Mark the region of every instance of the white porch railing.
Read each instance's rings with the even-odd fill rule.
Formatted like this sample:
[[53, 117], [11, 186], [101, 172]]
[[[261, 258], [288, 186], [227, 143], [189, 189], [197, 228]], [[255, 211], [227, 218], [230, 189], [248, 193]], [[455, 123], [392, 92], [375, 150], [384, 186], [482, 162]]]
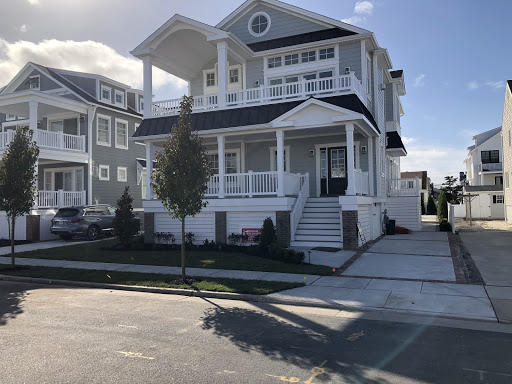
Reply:
[[65, 191], [61, 190], [55, 191], [43, 191], [39, 190], [37, 197], [37, 206], [40, 208], [60, 208], [65, 207], [85, 205], [86, 203], [86, 191]]
[[[276, 171], [262, 172], [255, 172], [249, 171], [245, 173], [224, 174], [224, 197], [235, 196], [246, 196], [250, 197], [257, 196], [270, 196], [278, 194], [278, 175]], [[302, 186], [304, 175], [285, 173], [283, 185], [285, 195], [298, 195]], [[206, 197], [220, 197], [220, 175], [216, 174], [211, 176], [207, 184], [207, 190], [205, 194]]]
[[355, 176], [354, 180], [355, 184], [355, 189], [356, 195], [369, 195], [369, 174], [368, 172], [364, 172], [360, 169], [356, 169], [354, 172]]
[[479, 167], [479, 172], [499, 172], [503, 171], [503, 164], [501, 163], [488, 163], [484, 164], [480, 164]]
[[[43, 148], [60, 149], [83, 152], [85, 152], [85, 135], [78, 136], [76, 135], [65, 134], [62, 132], [57, 132], [41, 130], [37, 129], [35, 133], [34, 140], [38, 145], [38, 146]], [[10, 142], [14, 139], [15, 132], [13, 129], [5, 132], [0, 133], [0, 150], [5, 149]]]
[[[335, 77], [309, 80], [303, 80], [299, 82], [293, 83], [274, 85], [263, 85], [258, 88], [251, 88], [243, 90], [230, 91], [225, 94], [226, 108], [247, 105], [252, 105], [260, 103], [266, 103], [279, 102], [296, 99], [305, 98], [315, 95], [326, 95], [330, 96], [340, 94], [346, 94], [355, 93], [365, 104], [367, 101], [367, 97], [360, 80], [356, 77], [354, 71], [349, 74]], [[182, 98], [153, 102], [151, 112], [152, 116], [161, 116], [179, 113], [179, 105]], [[212, 95], [206, 95], [194, 96], [194, 103], [193, 110], [211, 109], [219, 107], [219, 102], [220, 94], [214, 94]]]
[[406, 178], [402, 179], [388, 179], [388, 196], [394, 197], [413, 196], [419, 196], [420, 187], [419, 178]]
[[291, 226], [290, 230], [291, 234], [291, 241], [295, 241], [295, 234], [299, 223], [303, 213], [304, 208], [309, 197], [309, 172], [304, 175], [300, 175], [300, 188], [298, 196], [293, 209], [290, 216], [290, 222]]

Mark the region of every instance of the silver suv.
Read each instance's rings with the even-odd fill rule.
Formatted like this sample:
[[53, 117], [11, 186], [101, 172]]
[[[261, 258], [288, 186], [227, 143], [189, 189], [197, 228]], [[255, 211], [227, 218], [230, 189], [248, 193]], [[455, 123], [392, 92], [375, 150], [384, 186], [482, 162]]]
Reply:
[[84, 236], [89, 240], [97, 240], [101, 234], [112, 234], [113, 226], [113, 220], [115, 216], [115, 208], [109, 205], [91, 205], [89, 206], [84, 206], [60, 208], [51, 221], [52, 224], [50, 229], [51, 233], [60, 236], [63, 240], [68, 240], [76, 236]]

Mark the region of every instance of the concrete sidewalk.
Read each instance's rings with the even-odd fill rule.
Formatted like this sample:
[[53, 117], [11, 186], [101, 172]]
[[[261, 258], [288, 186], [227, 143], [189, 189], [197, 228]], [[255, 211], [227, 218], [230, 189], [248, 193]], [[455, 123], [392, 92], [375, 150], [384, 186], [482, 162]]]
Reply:
[[[388, 310], [425, 315], [496, 321], [495, 314], [483, 287], [465, 285], [362, 278], [351, 278], [335, 276], [324, 276], [251, 271], [187, 268], [187, 274], [191, 276], [235, 278], [239, 279], [294, 282], [304, 282], [306, 286], [276, 293], [268, 296], [284, 303], [302, 304], [350, 308], [355, 309], [371, 309]], [[174, 274], [180, 275], [181, 267], [171, 267], [142, 265], [38, 259], [18, 258], [17, 265], [24, 265], [127, 272]], [[0, 264], [10, 264], [10, 257], [0, 257]]]
[[460, 236], [464, 244], [470, 253], [472, 258], [486, 283], [485, 288], [490, 298], [498, 318], [500, 322], [512, 323], [512, 232], [508, 231], [499, 231], [485, 230], [480, 232], [460, 232]]
[[[60, 239], [58, 240], [44, 241], [25, 244], [15, 245], [15, 253], [19, 253], [37, 250], [48, 249], [60, 247], [77, 245], [87, 243], [91, 243], [90, 241], [80, 240], [73, 240], [65, 241]], [[8, 246], [6, 247], [0, 247], [0, 255], [10, 255], [10, 247]], [[113, 238], [106, 238], [95, 241], [103, 241], [110, 240]]]

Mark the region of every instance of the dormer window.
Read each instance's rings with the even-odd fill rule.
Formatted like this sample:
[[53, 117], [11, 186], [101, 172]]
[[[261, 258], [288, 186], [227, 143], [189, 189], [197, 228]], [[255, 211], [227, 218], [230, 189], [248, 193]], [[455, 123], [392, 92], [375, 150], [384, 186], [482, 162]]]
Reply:
[[143, 98], [140, 98], [139, 101], [139, 112], [142, 112], [144, 109], [144, 103]]
[[34, 76], [30, 76], [29, 85], [30, 83], [30, 89], [33, 90], [40, 90], [40, 76], [38, 75]]
[[108, 103], [112, 103], [111, 92], [112, 91], [111, 88], [101, 85], [101, 101], [107, 102]]
[[206, 86], [208, 87], [212, 87], [216, 85], [215, 76], [215, 72], [211, 72], [206, 74]]
[[253, 15], [250, 19], [248, 25], [248, 29], [252, 36], [257, 37], [262, 36], [267, 33], [270, 27], [271, 23], [270, 17], [267, 13], [263, 12], [258, 12]]
[[229, 72], [229, 83], [231, 84], [240, 82], [239, 81], [239, 69], [237, 68], [235, 69], [230, 69]]
[[124, 107], [124, 99], [125, 97], [124, 92], [116, 90], [115, 93], [115, 105], [120, 107]]

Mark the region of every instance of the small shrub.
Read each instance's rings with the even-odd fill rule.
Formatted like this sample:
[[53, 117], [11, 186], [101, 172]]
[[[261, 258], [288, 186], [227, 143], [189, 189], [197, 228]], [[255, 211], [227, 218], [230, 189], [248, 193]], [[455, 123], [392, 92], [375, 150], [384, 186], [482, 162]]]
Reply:
[[267, 217], [264, 221], [263, 223], [262, 230], [259, 243], [261, 247], [265, 249], [272, 244], [276, 243], [277, 239], [275, 227], [271, 218]]
[[441, 191], [438, 200], [437, 215], [439, 219], [440, 220], [449, 218], [448, 217], [448, 209], [446, 195], [444, 191]]
[[439, 226], [440, 224], [440, 231], [444, 232], [448, 232], [452, 231], [451, 225], [448, 221], [447, 219], [443, 219], [442, 221], [441, 219]]
[[284, 252], [284, 261], [288, 263], [300, 264], [304, 262], [305, 257], [305, 253], [301, 251], [296, 251], [292, 249], [286, 249]]
[[421, 194], [421, 203], [420, 201], [421, 207], [421, 215], [425, 215], [426, 211], [425, 209], [424, 194]]
[[185, 235], [185, 245], [191, 247], [194, 245], [194, 233], [192, 232], [187, 232]]
[[259, 233], [258, 235], [256, 235], [253, 237], [254, 241], [255, 242], [253, 243], [260, 244], [261, 236]]
[[269, 245], [269, 254], [271, 259], [279, 260], [283, 260], [284, 258], [284, 250], [280, 245], [276, 243], [273, 243]]
[[239, 244], [241, 240], [241, 236], [243, 235], [235, 233], [231, 233], [228, 237], [229, 244], [233, 246], [235, 245], [239, 245]]
[[437, 211], [435, 203], [432, 196], [429, 196], [427, 204], [427, 214], [430, 215], [436, 215]]
[[113, 220], [113, 232], [115, 237], [117, 237], [121, 244], [126, 248], [130, 247], [134, 236], [139, 232], [140, 227], [140, 223], [133, 211], [133, 205], [132, 207], [133, 199], [129, 192], [129, 186], [126, 186], [122, 195], [117, 201], [117, 207], [115, 212], [115, 216]]

